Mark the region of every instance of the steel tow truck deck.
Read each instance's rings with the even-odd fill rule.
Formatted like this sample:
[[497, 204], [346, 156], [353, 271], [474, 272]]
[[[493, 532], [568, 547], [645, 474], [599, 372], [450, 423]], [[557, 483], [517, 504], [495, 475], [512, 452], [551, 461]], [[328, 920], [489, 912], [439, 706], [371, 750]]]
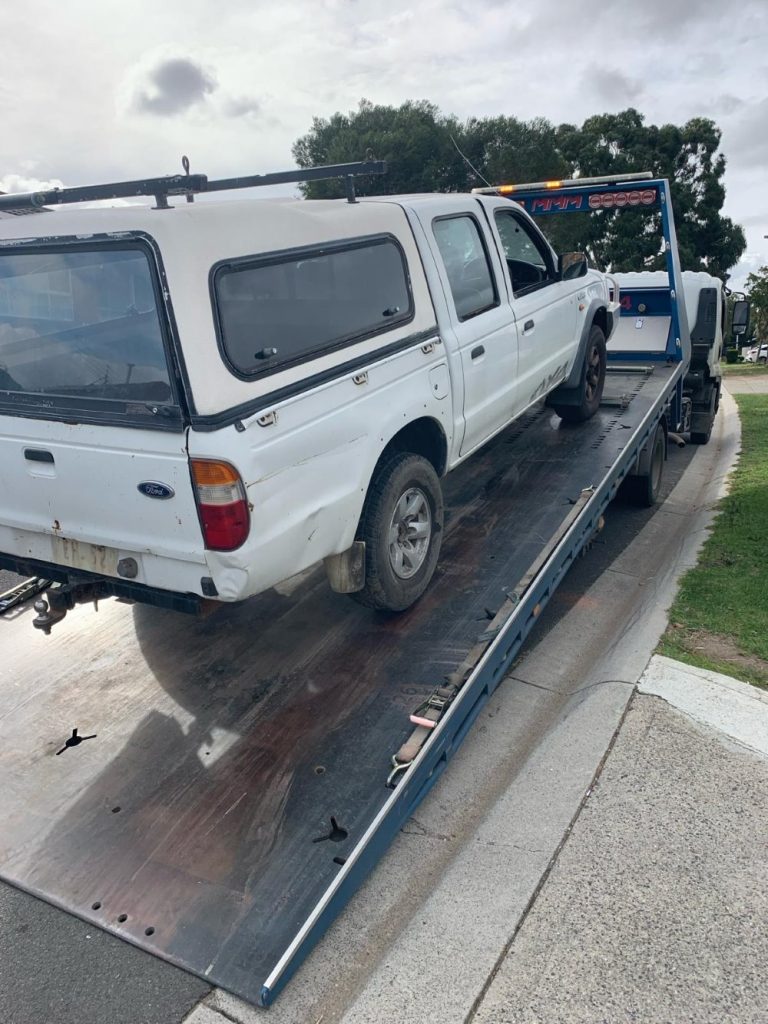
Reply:
[[552, 213], [641, 192], [646, 208], [660, 209], [670, 284], [666, 301], [654, 307], [653, 337], [666, 332], [666, 344], [644, 351], [636, 344], [638, 313], [628, 302], [611, 344], [603, 405], [589, 422], [569, 426], [543, 404], [535, 407], [449, 476], [445, 490], [446, 514], [441, 564], [422, 600], [400, 615], [383, 615], [330, 592], [323, 575], [312, 571], [290, 584], [200, 618], [113, 600], [60, 622], [52, 639], [31, 631], [17, 608], [0, 621], [3, 639], [0, 693], [6, 736], [0, 754], [0, 874], [5, 880], [257, 1004], [270, 1004], [439, 776], [511, 664], [542, 610], [574, 560], [598, 532], [608, 504], [626, 477], [649, 503], [658, 491], [668, 433], [686, 431], [690, 414], [684, 380], [690, 357], [690, 339], [684, 310], [668, 183], [651, 179], [628, 183], [612, 181], [519, 189], [513, 197], [527, 205], [546, 200]]

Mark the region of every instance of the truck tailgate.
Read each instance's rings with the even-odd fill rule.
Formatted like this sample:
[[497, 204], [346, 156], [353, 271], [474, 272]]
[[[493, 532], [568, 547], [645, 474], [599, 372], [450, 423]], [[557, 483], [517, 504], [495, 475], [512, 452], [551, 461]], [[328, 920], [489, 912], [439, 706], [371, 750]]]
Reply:
[[132, 556], [139, 566], [136, 581], [173, 589], [190, 589], [178, 573], [187, 564], [183, 577], [198, 580], [206, 559], [189, 470], [185, 433], [66, 423], [0, 415], [0, 551], [116, 577], [119, 558]]

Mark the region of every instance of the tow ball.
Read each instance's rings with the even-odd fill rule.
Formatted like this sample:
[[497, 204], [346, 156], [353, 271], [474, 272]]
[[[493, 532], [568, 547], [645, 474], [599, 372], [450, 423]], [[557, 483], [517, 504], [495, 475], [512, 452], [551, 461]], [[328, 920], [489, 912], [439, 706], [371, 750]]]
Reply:
[[108, 591], [101, 582], [81, 582], [68, 584], [50, 588], [46, 592], [45, 597], [40, 597], [34, 604], [34, 610], [38, 613], [32, 623], [35, 628], [40, 630], [46, 635], [50, 635], [52, 627], [63, 619], [77, 604], [93, 602], [97, 609], [99, 599], [108, 595]]
[[44, 598], [39, 598], [34, 603], [34, 610], [38, 613], [33, 621], [33, 626], [37, 629], [42, 630], [45, 635], [50, 635], [51, 630], [53, 625], [62, 620], [66, 615], [69, 609], [65, 607], [61, 608], [55, 608]]

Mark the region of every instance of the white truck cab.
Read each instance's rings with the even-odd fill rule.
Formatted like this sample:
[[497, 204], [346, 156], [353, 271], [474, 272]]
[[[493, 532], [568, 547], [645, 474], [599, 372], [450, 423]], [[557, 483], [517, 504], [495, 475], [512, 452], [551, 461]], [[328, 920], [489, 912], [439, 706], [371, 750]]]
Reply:
[[0, 566], [57, 582], [36, 624], [47, 631], [77, 601], [108, 594], [194, 611], [204, 599], [238, 602], [325, 560], [331, 585], [378, 609], [403, 610], [425, 591], [438, 559], [443, 519], [440, 479], [533, 404], [545, 398], [566, 421], [587, 420], [599, 406], [618, 295], [611, 299], [607, 280], [576, 253], [559, 258], [526, 212], [503, 198], [469, 195], [418, 195], [346, 201], [211, 201], [95, 209], [73, 206], [52, 215], [0, 220]]
[[[721, 279], [702, 271], [682, 271], [683, 296], [691, 340], [691, 361], [685, 379], [685, 392], [689, 410], [689, 429], [691, 442], [704, 445], [709, 441], [720, 398], [722, 379], [721, 359], [724, 353], [727, 305], [726, 287]], [[615, 333], [612, 343], [619, 349], [632, 351], [633, 343], [637, 350], [664, 352], [668, 327], [668, 317], [653, 315], [659, 312], [654, 308], [658, 296], [665, 296], [670, 280], [665, 271], [615, 273], [621, 292], [621, 305], [624, 315], [621, 329]]]

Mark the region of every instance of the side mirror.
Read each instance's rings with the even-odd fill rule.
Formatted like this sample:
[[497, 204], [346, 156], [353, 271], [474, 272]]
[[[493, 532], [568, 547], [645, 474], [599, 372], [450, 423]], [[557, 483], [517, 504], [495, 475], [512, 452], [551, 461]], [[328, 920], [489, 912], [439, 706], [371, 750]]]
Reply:
[[586, 255], [578, 252], [562, 253], [558, 259], [558, 272], [561, 280], [570, 280], [585, 276], [588, 270], [588, 264]]
[[734, 335], [743, 335], [747, 333], [750, 321], [750, 302], [746, 300], [739, 300], [734, 302], [732, 316], [732, 331]]

